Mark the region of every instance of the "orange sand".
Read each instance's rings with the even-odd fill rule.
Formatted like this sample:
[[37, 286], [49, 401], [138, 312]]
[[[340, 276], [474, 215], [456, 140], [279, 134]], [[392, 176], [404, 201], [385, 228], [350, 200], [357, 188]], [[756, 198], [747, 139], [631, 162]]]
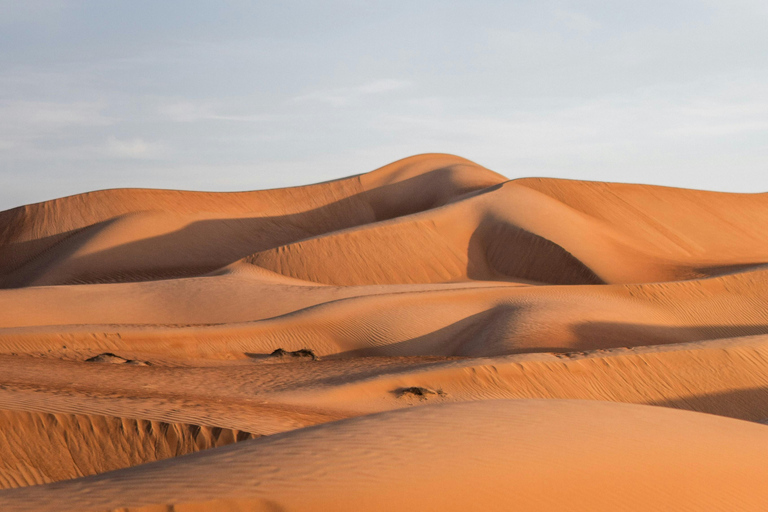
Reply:
[[[210, 193], [135, 189], [92, 192], [0, 212], [0, 506], [2, 510], [305, 510], [764, 510], [768, 492], [762, 488], [768, 434], [768, 370], [768, 196], [536, 178], [511, 180], [460, 157], [430, 154], [404, 159], [367, 174], [304, 187], [240, 193]], [[312, 355], [269, 356], [275, 349], [312, 351]]]

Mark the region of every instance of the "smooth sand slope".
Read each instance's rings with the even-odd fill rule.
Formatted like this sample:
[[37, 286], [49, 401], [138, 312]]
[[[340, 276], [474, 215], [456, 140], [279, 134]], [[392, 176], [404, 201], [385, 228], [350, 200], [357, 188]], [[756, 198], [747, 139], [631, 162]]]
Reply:
[[4, 493], [5, 506], [18, 510], [79, 510], [84, 506], [97, 510], [128, 506], [134, 510], [167, 510], [166, 504], [207, 504], [209, 509], [224, 510], [389, 511], [538, 510], [628, 511], [665, 510], [762, 510], [768, 495], [763, 485], [764, 455], [768, 448], [768, 428], [753, 423], [661, 408], [599, 402], [545, 400], [489, 401], [414, 408], [347, 420], [89, 478]]
[[768, 497], [757, 483], [765, 478], [768, 395], [768, 195], [722, 193], [649, 186], [533, 178], [512, 180], [456, 156], [431, 154], [408, 158], [365, 174], [310, 186], [252, 192], [216, 193], [135, 189], [92, 192], [0, 212], [0, 490], [1, 510], [311, 510], [758, 510]]

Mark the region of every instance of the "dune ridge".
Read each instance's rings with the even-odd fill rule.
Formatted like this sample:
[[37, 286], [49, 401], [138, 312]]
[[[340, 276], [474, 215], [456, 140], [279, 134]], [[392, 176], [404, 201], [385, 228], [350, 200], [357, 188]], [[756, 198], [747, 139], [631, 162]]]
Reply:
[[403, 159], [367, 173], [304, 187], [225, 193], [120, 188], [90, 192], [0, 212], [0, 504], [1, 510], [467, 510], [642, 510], [760, 510], [768, 497], [759, 484], [768, 474], [762, 462], [768, 443], [768, 333], [768, 193], [735, 194], [641, 185], [534, 178], [512, 179], [455, 155], [427, 154]]

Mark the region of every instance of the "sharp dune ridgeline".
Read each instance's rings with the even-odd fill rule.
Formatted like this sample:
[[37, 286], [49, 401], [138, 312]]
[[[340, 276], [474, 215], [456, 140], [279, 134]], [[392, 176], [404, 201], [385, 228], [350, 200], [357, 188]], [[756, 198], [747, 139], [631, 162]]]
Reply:
[[768, 375], [768, 193], [736, 194], [640, 185], [533, 178], [512, 180], [458, 156], [426, 153], [357, 176], [296, 188], [225, 193], [137, 189], [103, 190], [0, 211], [0, 511], [408, 511], [511, 510], [530, 511], [765, 510], [768, 443]]

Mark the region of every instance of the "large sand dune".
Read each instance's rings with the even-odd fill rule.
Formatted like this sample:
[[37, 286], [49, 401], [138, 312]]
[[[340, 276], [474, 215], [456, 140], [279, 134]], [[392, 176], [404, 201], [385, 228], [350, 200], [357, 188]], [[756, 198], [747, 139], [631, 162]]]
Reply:
[[217, 193], [132, 189], [98, 191], [0, 212], [0, 489], [0, 510], [573, 510], [762, 510], [768, 495], [763, 488], [768, 441], [768, 371], [768, 194], [731, 194], [661, 187], [534, 178], [511, 180], [457, 156], [431, 154], [404, 159], [364, 175], [302, 187], [251, 192]]
[[766, 427], [736, 420], [657, 408], [595, 402], [542, 400], [492, 401], [415, 408], [342, 421], [215, 450], [56, 485], [4, 492], [5, 503], [20, 510], [77, 510], [85, 504], [96, 510], [127, 506], [152, 510], [168, 510], [151, 504], [208, 504], [211, 510], [240, 510], [247, 502], [249, 510], [367, 511], [486, 510], [635, 510], [702, 509], [762, 510], [768, 491], [762, 489], [764, 454], [768, 447]]

